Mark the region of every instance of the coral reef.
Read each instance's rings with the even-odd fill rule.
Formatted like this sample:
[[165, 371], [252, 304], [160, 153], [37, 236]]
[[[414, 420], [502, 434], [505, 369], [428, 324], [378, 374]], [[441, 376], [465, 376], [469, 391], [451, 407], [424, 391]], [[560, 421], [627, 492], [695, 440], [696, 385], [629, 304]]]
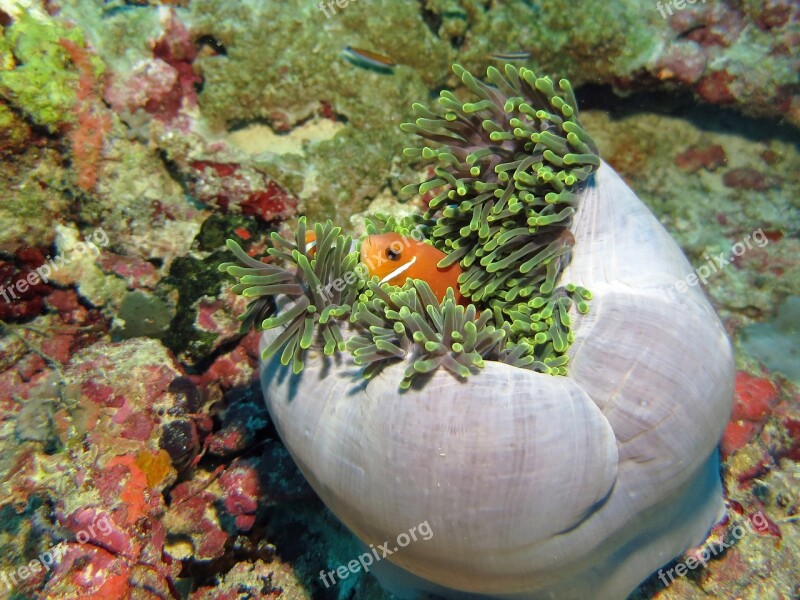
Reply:
[[[735, 343], [738, 375], [734, 418], [725, 433], [723, 472], [730, 518], [709, 540], [735, 544], [666, 588], [655, 574], [633, 598], [796, 597], [800, 398], [794, 360], [800, 248], [800, 155], [798, 151], [798, 5], [785, 0], [660, 3], [620, 0], [578, 10], [573, 2], [355, 1], [327, 16], [315, 2], [28, 0], [0, 2], [0, 420], [0, 516], [0, 596], [51, 598], [120, 596], [234, 598], [246, 593], [279, 598], [388, 598], [371, 575], [353, 574], [329, 589], [317, 575], [346, 564], [363, 550], [311, 493], [279, 441], [254, 384], [259, 336], [239, 334], [246, 301], [232, 294], [217, 263], [231, 259], [224, 240], [234, 238], [250, 258], [263, 255], [273, 231], [291, 240], [299, 213], [318, 223], [331, 219], [357, 237], [364, 211], [412, 215], [436, 196], [436, 188], [408, 199], [399, 193], [404, 184], [437, 178], [432, 166], [403, 159], [402, 150], [414, 142], [397, 128], [411, 117], [410, 102], [451, 92], [462, 108], [472, 92], [449, 68], [454, 61], [478, 73], [509, 52], [518, 67], [570, 78], [582, 103], [581, 128], [591, 131], [600, 153], [626, 180], [679, 242], [711, 300]], [[348, 45], [387, 55], [397, 65], [384, 74], [347, 61], [341, 52]], [[762, 512], [770, 523], [738, 539], [736, 529]], [[361, 340], [369, 358], [381, 335]], [[49, 570], [31, 560], [59, 556]], [[388, 309], [370, 296], [364, 306]]]

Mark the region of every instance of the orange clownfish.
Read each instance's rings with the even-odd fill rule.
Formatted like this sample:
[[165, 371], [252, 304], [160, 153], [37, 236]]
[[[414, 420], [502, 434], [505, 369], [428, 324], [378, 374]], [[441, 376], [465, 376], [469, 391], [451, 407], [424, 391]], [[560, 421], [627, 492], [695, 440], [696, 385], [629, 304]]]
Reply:
[[316, 254], [316, 234], [312, 231], [307, 231], [305, 235], [306, 253], [309, 258], [313, 258]]
[[446, 256], [444, 252], [428, 244], [394, 233], [370, 235], [362, 241], [360, 253], [361, 262], [365, 265], [370, 275], [379, 277], [381, 282], [401, 286], [408, 278], [425, 280], [437, 298], [441, 303], [448, 287], [452, 287], [455, 293], [456, 301], [460, 304], [466, 304], [465, 300], [460, 294], [457, 280], [462, 271], [458, 263], [444, 268], [437, 267], [438, 262]]

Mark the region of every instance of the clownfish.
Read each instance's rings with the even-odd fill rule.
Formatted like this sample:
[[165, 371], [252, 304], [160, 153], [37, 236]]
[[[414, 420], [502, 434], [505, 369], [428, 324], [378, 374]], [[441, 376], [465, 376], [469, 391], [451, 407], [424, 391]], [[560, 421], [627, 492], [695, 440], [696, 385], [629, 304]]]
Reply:
[[360, 261], [365, 265], [370, 275], [379, 277], [381, 283], [389, 283], [393, 285], [402, 285], [408, 278], [424, 280], [431, 288], [437, 299], [441, 302], [448, 288], [453, 288], [456, 300], [460, 304], [467, 304], [460, 293], [457, 280], [462, 271], [457, 263], [442, 269], [436, 266], [446, 256], [444, 252], [428, 244], [394, 233], [370, 235], [361, 242]]
[[316, 254], [316, 234], [312, 231], [307, 231], [305, 235], [305, 243], [306, 245], [305, 249], [306, 253], [309, 258], [313, 258]]

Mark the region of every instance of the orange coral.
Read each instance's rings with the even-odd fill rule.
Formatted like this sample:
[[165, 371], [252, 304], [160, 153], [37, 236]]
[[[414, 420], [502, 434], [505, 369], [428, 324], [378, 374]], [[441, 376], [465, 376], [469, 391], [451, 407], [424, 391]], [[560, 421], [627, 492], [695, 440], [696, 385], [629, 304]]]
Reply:
[[143, 450], [136, 455], [135, 463], [144, 473], [146, 477], [148, 486], [154, 487], [158, 485], [168, 476], [171, 466], [171, 460], [169, 454], [163, 450], [159, 449], [158, 451]]
[[146, 496], [147, 488], [147, 475], [136, 463], [136, 458], [131, 455], [113, 457], [106, 465], [106, 470], [118, 465], [122, 465], [127, 468], [129, 475], [129, 479], [120, 492], [120, 497], [124, 502], [127, 508], [126, 521], [124, 522], [128, 525], [135, 523], [140, 517], [144, 516], [148, 507]]
[[109, 112], [100, 100], [100, 83], [95, 73], [95, 66], [92, 62], [92, 58], [87, 48], [71, 40], [64, 38], [60, 42], [67, 52], [79, 75], [76, 93], [76, 102], [74, 107], [75, 121], [70, 127], [68, 134], [72, 147], [74, 168], [77, 174], [76, 182], [79, 187], [87, 192], [92, 190], [97, 180], [97, 167], [102, 156], [104, 137], [110, 130], [112, 121]]

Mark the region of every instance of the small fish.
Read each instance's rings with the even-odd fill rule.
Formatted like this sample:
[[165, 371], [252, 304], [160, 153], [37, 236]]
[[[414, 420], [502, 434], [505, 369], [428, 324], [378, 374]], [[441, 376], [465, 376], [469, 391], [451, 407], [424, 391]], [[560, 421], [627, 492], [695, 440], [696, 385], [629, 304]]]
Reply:
[[344, 57], [352, 64], [356, 66], [386, 74], [391, 74], [397, 65], [391, 57], [356, 47], [346, 46], [344, 49]]
[[360, 253], [361, 261], [367, 268], [371, 276], [378, 276], [381, 282], [401, 286], [408, 278], [425, 280], [437, 298], [441, 302], [448, 288], [453, 288], [457, 302], [462, 305], [466, 303], [460, 293], [457, 280], [462, 271], [458, 263], [442, 269], [436, 265], [446, 256], [444, 252], [428, 244], [394, 233], [369, 235], [362, 243]]
[[118, 15], [142, 8], [151, 8], [146, 4], [120, 4], [122, 5], [110, 6], [104, 6], [101, 10], [101, 19], [107, 19], [112, 18]]
[[517, 52], [498, 52], [490, 54], [489, 58], [496, 60], [511, 61], [520, 61], [527, 60], [531, 58], [531, 53], [524, 51], [519, 51]]
[[305, 249], [306, 253], [309, 258], [313, 258], [316, 254], [316, 248], [317, 242], [315, 233], [311, 231], [307, 231], [305, 235], [306, 248]]

